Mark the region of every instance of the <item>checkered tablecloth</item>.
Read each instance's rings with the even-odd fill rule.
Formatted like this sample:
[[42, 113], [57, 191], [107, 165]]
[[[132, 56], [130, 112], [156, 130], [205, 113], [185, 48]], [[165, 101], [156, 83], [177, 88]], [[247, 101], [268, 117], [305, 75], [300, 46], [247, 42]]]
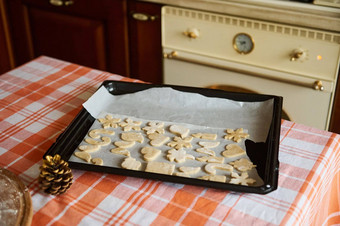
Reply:
[[266, 195], [236, 193], [200, 187], [107, 174], [74, 170], [74, 183], [68, 192], [59, 196], [48, 195], [40, 191], [37, 179], [42, 161], [42, 156], [81, 109], [82, 103], [90, 97], [104, 80], [134, 80], [47, 57], [39, 57], [37, 59], [0, 76], [0, 166], [16, 173], [29, 189], [32, 198], [34, 213], [32, 225], [194, 225], [327, 225], [340, 224], [340, 136], [336, 134], [282, 120], [279, 158], [280, 164], [278, 189]]

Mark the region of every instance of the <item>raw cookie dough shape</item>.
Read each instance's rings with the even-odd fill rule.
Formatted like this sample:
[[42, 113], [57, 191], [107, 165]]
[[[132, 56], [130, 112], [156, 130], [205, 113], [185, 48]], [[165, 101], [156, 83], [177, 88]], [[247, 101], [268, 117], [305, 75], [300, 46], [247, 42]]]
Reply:
[[174, 137], [174, 141], [168, 143], [167, 145], [178, 150], [184, 148], [191, 148], [192, 146], [191, 142], [193, 138], [194, 137], [187, 137], [183, 139], [183, 138], [178, 137]]
[[170, 138], [161, 134], [155, 133], [151, 133], [153, 134], [149, 134], [148, 137], [150, 140], [150, 145], [158, 147], [162, 145], [167, 142]]
[[230, 144], [226, 146], [226, 150], [222, 152], [222, 155], [227, 158], [229, 158], [238, 157], [246, 154], [246, 151], [242, 149], [239, 145], [235, 144]]
[[214, 151], [207, 148], [198, 148], [197, 147], [196, 152], [203, 154], [206, 154], [211, 156], [215, 156], [215, 152]]
[[230, 165], [232, 165], [238, 170], [242, 172], [250, 170], [255, 167], [257, 166], [255, 165], [253, 165], [253, 163], [247, 159], [246, 158], [242, 158], [242, 159], [237, 160], [233, 162], [230, 162]]
[[233, 167], [232, 166], [228, 164], [213, 163], [209, 163], [207, 164], [206, 164], [204, 168], [207, 173], [215, 175], [216, 173], [216, 169], [224, 170], [227, 171], [231, 172], [233, 171]]
[[216, 140], [217, 136], [217, 134], [203, 133], [196, 133], [191, 135], [193, 136], [193, 137], [202, 139], [211, 140]]
[[179, 135], [182, 139], [186, 137], [187, 137], [188, 133], [189, 135], [190, 130], [188, 128], [178, 125], [171, 125], [169, 128], [169, 130], [170, 132], [176, 134], [174, 135]]
[[187, 174], [183, 172], [176, 172], [175, 174], [176, 176], [185, 177], [190, 177], [190, 174]]
[[180, 168], [179, 166], [179, 171], [181, 171], [182, 172], [190, 175], [198, 173], [201, 169], [201, 167], [195, 167], [181, 166]]
[[253, 184], [257, 181], [255, 179], [249, 178], [247, 177], [249, 177], [247, 172], [244, 172], [240, 175], [234, 172], [232, 172], [231, 175], [232, 178], [229, 182], [229, 183], [234, 184], [239, 184], [247, 186], [251, 184]]
[[87, 162], [90, 162], [91, 158], [91, 155], [89, 153], [85, 152], [75, 152], [74, 155], [79, 158]]
[[201, 157], [196, 157], [196, 160], [201, 162], [216, 163], [223, 163], [224, 161], [224, 157], [208, 156], [203, 156]]
[[132, 119], [128, 118], [123, 122], [119, 123], [119, 127], [120, 125], [123, 129], [123, 131], [129, 131], [133, 130], [137, 131], [141, 130], [140, 125], [143, 123], [140, 121], [133, 121]]
[[115, 146], [122, 148], [127, 148], [131, 147], [135, 145], [135, 142], [133, 141], [117, 141], [113, 143], [115, 144], [113, 145], [117, 145]]
[[212, 181], [219, 182], [226, 182], [226, 176], [220, 175], [207, 175], [197, 178], [199, 179]]
[[98, 134], [114, 135], [115, 133], [114, 131], [105, 129], [94, 129], [90, 131], [89, 134], [90, 137], [95, 139], [100, 138], [100, 135]]
[[179, 167], [179, 171], [182, 171], [180, 172], [175, 173], [176, 176], [189, 177], [194, 174], [198, 173], [201, 169], [201, 167], [191, 167], [181, 166], [183, 167]]
[[103, 159], [99, 158], [94, 158], [90, 161], [94, 164], [97, 165], [103, 165]]
[[145, 171], [148, 172], [157, 173], [171, 175], [173, 174], [175, 167], [175, 165], [173, 164], [168, 163], [164, 162], [157, 162], [151, 161], [153, 162], [148, 162]]
[[111, 152], [112, 153], [122, 155], [129, 157], [130, 157], [130, 153], [127, 149], [119, 147], [117, 148], [115, 148], [110, 150]]
[[99, 150], [100, 149], [100, 145], [81, 145], [77, 148], [80, 150], [84, 152], [94, 152]]
[[121, 135], [121, 139], [125, 141], [133, 141], [141, 143], [143, 143], [144, 139], [143, 135], [141, 133], [129, 132], [125, 132], [127, 133], [122, 133]]
[[151, 161], [155, 160], [160, 154], [161, 152], [162, 151], [153, 147], [143, 147], [141, 150], [141, 152], [143, 155], [144, 160], [147, 161]]
[[211, 142], [201, 141], [197, 143], [199, 144], [199, 145], [205, 148], [213, 148], [217, 147], [220, 143], [221, 142]]
[[99, 118], [98, 120], [101, 124], [102, 122], [102, 126], [104, 129], [106, 128], [113, 127], [111, 128], [116, 128], [118, 127], [118, 123], [122, 120], [119, 118], [114, 118], [110, 115], [106, 115], [105, 118]]
[[179, 163], [181, 163], [188, 159], [194, 160], [196, 158], [193, 155], [187, 154], [185, 150], [181, 149], [180, 150], [170, 149], [168, 152], [167, 158], [172, 162], [175, 161]]
[[103, 141], [98, 141], [91, 138], [85, 138], [85, 142], [93, 145], [105, 146], [110, 144], [111, 143], [111, 139], [108, 137], [101, 137], [101, 140]]
[[146, 133], [147, 134], [157, 133], [160, 134], [164, 134], [164, 131], [165, 133], [163, 126], [164, 128], [164, 123], [162, 122], [149, 122], [147, 127], [142, 128]]
[[231, 129], [228, 129], [226, 130], [227, 134], [224, 138], [230, 140], [232, 140], [239, 143], [242, 139], [243, 138], [248, 138], [249, 136], [249, 134], [248, 133], [244, 133], [243, 128], [239, 128], [235, 130]]
[[128, 158], [125, 158], [121, 165], [122, 167], [123, 168], [133, 170], [139, 170], [141, 166], [141, 162], [137, 161], [136, 159], [131, 157], [126, 157]]

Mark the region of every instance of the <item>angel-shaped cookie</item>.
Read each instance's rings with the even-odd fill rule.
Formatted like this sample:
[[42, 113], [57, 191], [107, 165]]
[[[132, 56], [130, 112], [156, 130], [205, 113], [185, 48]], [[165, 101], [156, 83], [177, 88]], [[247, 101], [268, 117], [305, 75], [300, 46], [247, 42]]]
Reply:
[[241, 138], [248, 138], [249, 136], [249, 134], [244, 132], [243, 129], [244, 128], [240, 128], [235, 130], [231, 129], [228, 129], [226, 130], [227, 134], [224, 138], [227, 139], [232, 140], [236, 142], [239, 142], [243, 139]]
[[114, 118], [110, 115], [106, 115], [105, 118], [99, 118], [98, 120], [101, 124], [102, 122], [102, 126], [104, 129], [106, 128], [113, 127], [111, 128], [116, 128], [118, 127], [118, 123], [122, 120], [119, 118]]
[[252, 163], [252, 162], [245, 158], [242, 158], [233, 162], [228, 163], [231, 165], [232, 165], [238, 170], [242, 172], [250, 170], [255, 167], [257, 166]]
[[172, 149], [168, 151], [168, 153], [167, 157], [171, 162], [174, 161], [175, 161], [179, 163], [183, 162], [187, 159], [195, 160], [194, 159], [196, 158], [193, 155], [187, 154], [185, 150], [181, 149], [179, 150]]
[[126, 131], [136, 130], [137, 131], [141, 130], [140, 125], [143, 123], [140, 121], [133, 121], [132, 119], [128, 118], [124, 120], [124, 122], [119, 123], [119, 126], [123, 127], [123, 130]]
[[164, 128], [164, 123], [162, 122], [149, 122], [147, 127], [142, 128], [145, 132], [146, 130], [146, 134], [150, 134], [155, 133], [164, 134], [164, 131], [165, 133], [163, 126]]
[[239, 184], [247, 186], [250, 184], [253, 184], [257, 181], [251, 178], [248, 178], [248, 173], [244, 172], [240, 175], [234, 172], [232, 172], [231, 175], [232, 179], [229, 182], [229, 183], [234, 184]]

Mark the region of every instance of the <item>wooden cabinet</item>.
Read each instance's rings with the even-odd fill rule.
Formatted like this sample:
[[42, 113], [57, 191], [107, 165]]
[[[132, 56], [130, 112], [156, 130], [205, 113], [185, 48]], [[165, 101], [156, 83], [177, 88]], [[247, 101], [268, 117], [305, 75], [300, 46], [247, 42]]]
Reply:
[[[161, 61], [161, 51], [160, 12], [161, 6], [150, 3], [122, 0], [102, 0], [98, 1], [88, 0], [6, 0], [11, 35], [13, 42], [13, 52], [16, 63], [16, 67], [40, 55], [44, 55], [118, 74], [125, 76], [138, 78], [149, 82], [160, 83], [162, 78]], [[133, 19], [131, 11], [152, 15], [156, 15], [157, 21], [142, 21]], [[149, 56], [146, 60], [144, 56]]]
[[338, 75], [337, 87], [336, 88], [334, 100], [333, 105], [333, 109], [330, 123], [329, 130], [330, 131], [340, 134], [340, 78], [339, 80], [340, 72]]
[[8, 71], [14, 67], [14, 59], [12, 55], [11, 46], [10, 42], [11, 42], [9, 35], [8, 26], [7, 14], [6, 10], [6, 6], [4, 1], [0, 0], [0, 75]]
[[161, 5], [145, 3], [146, 2], [128, 1], [128, 14], [129, 38], [130, 70], [131, 76], [142, 80], [158, 84], [162, 83], [162, 60], [161, 37]]
[[126, 7], [126, 0], [102, 0], [98, 1], [86, 0], [77, 0], [67, 1], [74, 3], [69, 5], [58, 5], [56, 0], [8, 0], [7, 4], [13, 42], [13, 48], [15, 57], [17, 64], [21, 64], [41, 55], [45, 55], [53, 57], [95, 68], [105, 70], [124, 75], [129, 75], [128, 49]]

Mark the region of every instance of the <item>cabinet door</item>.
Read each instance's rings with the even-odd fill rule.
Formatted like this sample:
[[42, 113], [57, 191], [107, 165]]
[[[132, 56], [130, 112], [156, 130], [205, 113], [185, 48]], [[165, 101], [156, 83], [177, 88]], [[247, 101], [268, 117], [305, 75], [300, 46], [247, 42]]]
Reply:
[[[66, 1], [73, 4], [58, 6], [57, 1], [49, 0], [7, 0], [11, 24], [15, 56], [19, 65], [41, 55], [45, 55], [87, 66], [127, 76], [129, 74], [126, 5], [126, 0], [103, 0], [99, 1], [85, 0], [78, 0]], [[58, 2], [65, 2], [65, 0], [61, 0]]]
[[7, 15], [5, 8], [6, 8], [5, 3], [4, 1], [0, 0], [0, 75], [10, 70], [10, 69], [14, 68], [14, 60], [12, 54], [10, 40], [8, 28], [8, 24]]
[[130, 59], [130, 66], [131, 64], [130, 72], [132, 77], [140, 79], [144, 81], [155, 83], [162, 83], [162, 60], [161, 37], [161, 5], [157, 4], [135, 1], [128, 1], [129, 23], [129, 37]]
[[[334, 99], [333, 104], [333, 110], [332, 112], [330, 124], [329, 131], [340, 134], [340, 79], [338, 79], [337, 83], [337, 87], [336, 87]], [[338, 78], [339, 78], [340, 74], [340, 71], [338, 74]]]

